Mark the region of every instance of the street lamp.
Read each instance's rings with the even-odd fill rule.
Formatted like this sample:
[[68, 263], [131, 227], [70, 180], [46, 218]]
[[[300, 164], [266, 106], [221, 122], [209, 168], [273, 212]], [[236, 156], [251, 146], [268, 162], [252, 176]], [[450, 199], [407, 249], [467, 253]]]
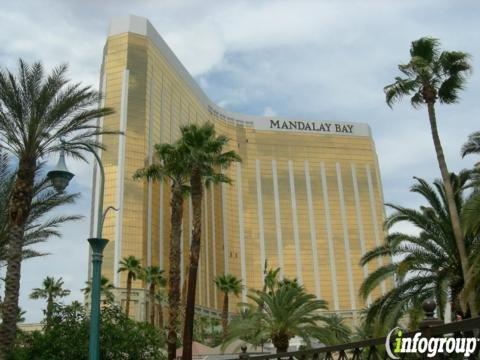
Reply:
[[[92, 279], [91, 302], [90, 330], [89, 339], [89, 360], [100, 360], [100, 338], [99, 334], [100, 322], [100, 300], [101, 278], [101, 268], [103, 256], [103, 251], [108, 242], [107, 239], [102, 238], [102, 228], [104, 215], [103, 210], [104, 185], [105, 177], [102, 161], [93, 147], [86, 143], [75, 143], [94, 155], [97, 161], [100, 171], [99, 201], [97, 211], [97, 228], [96, 237], [88, 239], [92, 252]], [[60, 158], [55, 168], [47, 174], [54, 188], [59, 192], [63, 192], [68, 185], [74, 174], [68, 171], [65, 162], [64, 150], [62, 149], [60, 153]], [[65, 146], [63, 140], [61, 145]]]
[[62, 193], [68, 185], [70, 181], [75, 175], [69, 171], [66, 166], [65, 161], [64, 150], [61, 150], [59, 160], [55, 168], [49, 172], [48, 172], [47, 176], [51, 181], [52, 185], [57, 192]]

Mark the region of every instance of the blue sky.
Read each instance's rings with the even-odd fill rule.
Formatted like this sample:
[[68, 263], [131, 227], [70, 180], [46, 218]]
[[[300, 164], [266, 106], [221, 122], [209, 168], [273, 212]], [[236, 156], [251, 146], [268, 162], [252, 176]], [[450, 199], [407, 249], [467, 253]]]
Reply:
[[[192, 0], [132, 1], [2, 1], [0, 16], [0, 65], [14, 69], [19, 56], [28, 61], [41, 60], [47, 68], [68, 61], [71, 79], [97, 87], [103, 47], [111, 18], [131, 14], [148, 17], [152, 23], [212, 100], [229, 110], [258, 115], [264, 114], [307, 119], [366, 122], [371, 126], [378, 153], [384, 188], [385, 201], [416, 207], [421, 199], [407, 192], [414, 175], [433, 181], [439, 174], [425, 109], [413, 110], [407, 101], [399, 104], [392, 110], [385, 105], [383, 89], [398, 73], [396, 65], [407, 61], [410, 42], [424, 35], [440, 38], [444, 49], [470, 52], [475, 70], [480, 68], [480, 50], [479, 3], [475, 1], [411, 0], [315, 1], [196, 1]], [[62, 239], [54, 239], [40, 248], [52, 254], [47, 257], [25, 261], [22, 271], [21, 307], [27, 310], [27, 321], [33, 322], [41, 320], [44, 303], [28, 299], [28, 294], [48, 275], [62, 276], [72, 293], [69, 299], [83, 299], [80, 291], [86, 279], [88, 252], [87, 245], [91, 183], [91, 165], [69, 161], [69, 166], [77, 175], [72, 181], [71, 191], [81, 192], [82, 196], [77, 204], [63, 210], [69, 213], [85, 214], [84, 220], [64, 228]], [[437, 107], [440, 133], [450, 171], [472, 166], [480, 158], [472, 156], [462, 160], [458, 154], [469, 133], [480, 130], [479, 113], [480, 76], [474, 71], [458, 105]]]

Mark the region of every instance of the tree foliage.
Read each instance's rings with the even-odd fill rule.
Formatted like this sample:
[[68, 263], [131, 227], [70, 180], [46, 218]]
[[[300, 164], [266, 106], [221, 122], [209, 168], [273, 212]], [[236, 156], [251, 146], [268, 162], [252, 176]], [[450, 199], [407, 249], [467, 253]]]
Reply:
[[206, 123], [202, 125], [191, 124], [180, 128], [181, 136], [178, 143], [180, 151], [184, 154], [185, 165], [190, 171], [189, 176], [193, 218], [190, 252], [190, 259], [188, 267], [188, 280], [183, 337], [183, 360], [191, 360], [192, 356], [193, 328], [195, 309], [195, 299], [198, 265], [201, 245], [202, 217], [202, 207], [203, 189], [205, 185], [232, 182], [221, 170], [227, 168], [234, 162], [241, 161], [240, 156], [233, 150], [225, 151], [229, 141], [228, 137], [221, 135], [217, 135], [213, 123]]
[[316, 299], [314, 295], [308, 294], [301, 285], [292, 286], [293, 281], [279, 284], [273, 291], [267, 292], [252, 289], [248, 295], [253, 304], [243, 303], [239, 305], [245, 309], [241, 316], [233, 320], [229, 327], [225, 345], [239, 338], [247, 338], [257, 344], [261, 342], [271, 341], [279, 353], [287, 351], [289, 340], [295, 336], [300, 337], [309, 345], [312, 337], [318, 335], [319, 323], [325, 318], [318, 312], [327, 308], [327, 302]]
[[166, 285], [166, 280], [164, 277], [164, 271], [157, 266], [148, 266], [142, 270], [141, 274], [141, 278], [146, 282], [148, 286], [149, 298], [149, 313], [151, 326], [155, 324], [155, 312], [156, 304], [160, 306], [160, 311], [157, 313], [160, 317], [160, 327], [163, 327], [163, 310], [161, 310], [161, 303], [156, 302], [155, 298], [157, 287], [162, 287]]
[[23, 249], [25, 233], [31, 212], [34, 196], [35, 178], [42, 160], [49, 156], [64, 152], [73, 157], [85, 160], [86, 144], [95, 149], [103, 147], [98, 141], [102, 134], [113, 133], [106, 129], [102, 129], [95, 119], [111, 114], [111, 109], [98, 107], [100, 96], [98, 92], [87, 86], [72, 82], [66, 77], [67, 65], [62, 65], [53, 69], [50, 74], [46, 74], [40, 62], [29, 64], [20, 59], [16, 75], [7, 69], [0, 69], [0, 146], [11, 155], [17, 166], [16, 174], [9, 201], [7, 221], [7, 268], [5, 280], [5, 295], [2, 310], [3, 321], [0, 325], [0, 352], [9, 353], [15, 340]]
[[[77, 303], [63, 307], [57, 307], [49, 327], [42, 332], [38, 331], [28, 334], [23, 332], [19, 337], [16, 346], [9, 359], [14, 360], [60, 360], [71, 359], [80, 360], [88, 358], [88, 347], [89, 319], [83, 307]], [[137, 322], [129, 319], [118, 306], [111, 306], [104, 309], [101, 314], [100, 340], [101, 348], [100, 359], [111, 360], [123, 359], [148, 360], [164, 360], [165, 356], [163, 348], [165, 339], [160, 331], [149, 324]]]
[[[35, 183], [33, 189], [34, 191], [31, 211], [27, 220], [23, 241], [23, 259], [47, 255], [32, 248], [33, 245], [44, 242], [52, 238], [57, 238], [61, 236], [59, 228], [68, 222], [80, 220], [83, 216], [75, 215], [63, 215], [48, 217], [49, 213], [61, 206], [74, 203], [79, 197], [79, 193], [69, 194], [63, 193], [61, 194], [53, 190], [48, 180], [37, 174]], [[16, 174], [12, 168], [7, 154], [3, 153], [0, 147], [0, 267], [5, 266], [7, 261], [8, 241], [8, 215], [10, 198]]]
[[119, 263], [118, 273], [127, 272], [127, 289], [125, 310], [125, 314], [129, 317], [130, 309], [130, 303], [132, 287], [132, 281], [137, 279], [141, 274], [142, 269], [141, 266], [141, 261], [134, 256], [130, 255], [131, 256], [124, 257]]
[[155, 159], [154, 163], [136, 171], [133, 177], [135, 179], [146, 179], [152, 181], [163, 181], [170, 180], [171, 198], [170, 204], [171, 210], [170, 227], [169, 261], [168, 278], [168, 336], [167, 340], [168, 348], [168, 359], [171, 360], [175, 359], [178, 340], [177, 332], [180, 312], [180, 267], [183, 206], [184, 199], [189, 193], [189, 188], [188, 184], [190, 171], [184, 158], [185, 152], [180, 150], [178, 143], [176, 144], [155, 144]]
[[440, 40], [429, 37], [424, 37], [412, 42], [410, 49], [410, 59], [409, 63], [397, 65], [403, 77], [396, 77], [393, 84], [388, 85], [384, 88], [387, 103], [390, 107], [397, 101], [406, 96], [411, 96], [410, 100], [413, 107], [416, 108], [430, 101], [434, 102], [438, 99], [442, 103], [449, 104], [457, 102], [459, 97], [459, 93], [465, 86], [466, 78], [471, 71], [470, 55], [466, 53], [458, 51], [440, 51]]
[[229, 305], [229, 294], [239, 295], [242, 289], [242, 281], [231, 274], [223, 274], [217, 276], [214, 280], [215, 285], [220, 291], [224, 293], [224, 297], [222, 313], [222, 318], [223, 336], [226, 337], [228, 325]]
[[48, 276], [43, 280], [41, 288], [35, 288], [30, 295], [30, 299], [46, 299], [47, 305], [45, 312], [47, 325], [50, 323], [54, 308], [55, 302], [58, 298], [62, 298], [67, 296], [70, 294], [70, 290], [63, 288], [64, 283], [62, 278], [57, 279]]
[[323, 325], [319, 327], [315, 334], [315, 338], [319, 340], [322, 344], [329, 345], [334, 345], [347, 343], [351, 341], [352, 335], [352, 331], [349, 326], [345, 323], [345, 319], [340, 315], [333, 313], [335, 314], [326, 315], [322, 316]]
[[[437, 118], [434, 104], [438, 101], [444, 104], [458, 103], [460, 91], [465, 87], [467, 77], [471, 71], [470, 54], [458, 51], [441, 51], [439, 40], [431, 37], [423, 37], [411, 43], [410, 52], [410, 59], [408, 63], [397, 65], [402, 75], [395, 78], [395, 82], [384, 88], [387, 104], [391, 107], [397, 101], [406, 96], [411, 96], [410, 100], [414, 109], [426, 104], [432, 138], [445, 192], [450, 220], [460, 262], [463, 277], [466, 282], [471, 282], [471, 265], [468, 252], [465, 246], [459, 212], [456, 206], [455, 195], [438, 130]], [[461, 305], [466, 310], [467, 305], [474, 316], [478, 315], [477, 301], [475, 291], [468, 291], [465, 296], [467, 301]]]
[[[396, 285], [385, 294], [374, 301], [368, 310], [366, 321], [394, 325], [400, 317], [420, 307], [424, 299], [431, 298], [435, 299], [439, 309], [443, 310], [448, 302], [452, 302], [458, 309], [462, 298], [462, 292], [464, 285], [461, 263], [454, 236], [443, 183], [437, 179], [432, 185], [422, 179], [416, 178], [416, 183], [411, 187], [411, 191], [422, 196], [427, 203], [416, 210], [392, 204], [386, 204], [395, 211], [386, 219], [385, 226], [387, 230], [397, 224], [405, 222], [415, 226], [419, 231], [418, 236], [400, 232], [392, 232], [387, 235], [384, 244], [367, 252], [361, 259], [361, 265], [364, 266], [382, 257], [393, 258], [392, 262], [382, 266], [368, 276], [361, 285], [360, 293], [365, 299], [382, 281], [396, 279]], [[471, 171], [464, 171], [456, 175], [451, 175], [457, 209], [462, 212], [465, 201], [465, 188], [470, 178]], [[472, 260], [479, 255], [480, 250], [478, 238], [471, 233], [465, 233], [464, 238], [466, 248]], [[443, 311], [439, 311], [439, 316], [443, 319]]]
[[[109, 304], [113, 303], [115, 297], [113, 291], [116, 287], [111, 283], [109, 279], [102, 275], [101, 279], [100, 288], [100, 292], [101, 296], [104, 300], [104, 303], [108, 303]], [[86, 286], [86, 287], [82, 289], [83, 293], [87, 296], [91, 293], [92, 284], [90, 280], [89, 280], [85, 282]]]

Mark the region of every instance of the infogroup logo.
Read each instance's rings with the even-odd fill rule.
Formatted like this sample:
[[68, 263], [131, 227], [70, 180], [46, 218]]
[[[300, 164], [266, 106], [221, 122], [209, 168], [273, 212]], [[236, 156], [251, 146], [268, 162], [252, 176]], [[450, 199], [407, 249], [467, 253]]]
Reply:
[[[453, 354], [464, 354], [464, 358], [470, 356], [475, 350], [480, 339], [475, 338], [453, 337], [439, 337], [423, 337], [420, 332], [416, 333], [413, 337], [403, 337], [404, 332], [400, 327], [396, 327], [387, 334], [385, 345], [387, 354], [392, 359], [400, 359], [399, 354], [411, 353], [426, 354], [428, 358], [434, 358], [438, 353]], [[393, 342], [391, 337], [395, 337]]]

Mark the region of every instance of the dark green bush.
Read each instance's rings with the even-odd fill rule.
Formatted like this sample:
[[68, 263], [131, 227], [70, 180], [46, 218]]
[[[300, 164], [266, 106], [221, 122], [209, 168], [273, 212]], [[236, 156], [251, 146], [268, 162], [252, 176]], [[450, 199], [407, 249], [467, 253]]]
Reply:
[[[43, 331], [36, 331], [32, 333], [20, 333], [14, 350], [10, 355], [9, 360], [82, 360], [88, 358], [88, 338], [89, 320], [83, 307], [64, 306], [57, 309], [50, 323], [46, 324]], [[126, 359], [145, 360], [165, 360], [164, 346], [165, 342], [163, 333], [149, 324], [137, 322], [130, 319], [116, 306], [110, 306], [102, 310], [101, 329], [101, 359], [110, 360]]]

